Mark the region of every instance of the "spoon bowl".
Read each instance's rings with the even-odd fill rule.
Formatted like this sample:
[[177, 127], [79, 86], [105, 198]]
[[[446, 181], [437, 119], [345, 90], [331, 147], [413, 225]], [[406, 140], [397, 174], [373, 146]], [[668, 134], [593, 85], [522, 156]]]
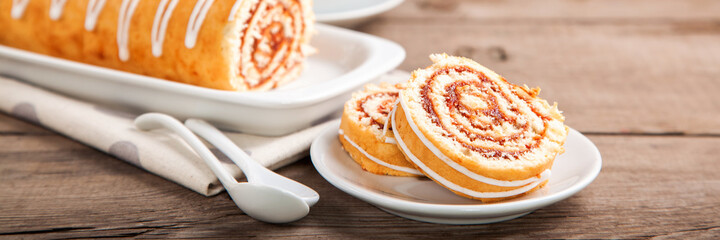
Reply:
[[301, 219], [309, 213], [309, 206], [303, 199], [299, 198], [292, 193], [288, 191], [267, 185], [251, 183], [239, 183], [233, 185], [226, 189], [237, 206], [248, 215], [256, 219], [271, 223], [283, 223], [292, 222]]
[[[271, 223], [285, 223], [298, 220], [309, 214], [309, 207], [316, 202], [319, 197], [315, 191], [299, 183], [281, 176], [263, 167], [255, 162], [246, 155], [240, 160], [234, 159], [233, 155], [228, 155], [241, 169], [248, 179], [247, 183], [238, 183], [234, 177], [223, 167], [219, 161], [203, 142], [184, 125], [176, 119], [168, 115], [157, 113], [147, 113], [135, 118], [135, 124], [138, 129], [146, 131], [165, 127], [174, 132], [186, 141], [205, 162], [215, 174], [238, 207], [248, 215], [258, 220]], [[205, 126], [204, 130], [213, 130], [222, 136], [221, 140], [229, 140], [216, 129], [203, 120], [199, 126]], [[224, 153], [231, 147], [224, 142], [225, 146], [220, 147]], [[233, 151], [244, 152], [235, 146]], [[306, 198], [302, 198], [292, 191], [294, 191]], [[263, 179], [278, 180], [276, 181], [268, 181]], [[214, 142], [211, 138], [207, 140]]]

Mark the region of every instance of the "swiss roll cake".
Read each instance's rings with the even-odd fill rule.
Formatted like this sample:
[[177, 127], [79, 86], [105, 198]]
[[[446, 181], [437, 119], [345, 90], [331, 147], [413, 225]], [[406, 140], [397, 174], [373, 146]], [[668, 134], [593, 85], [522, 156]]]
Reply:
[[432, 66], [414, 71], [406, 87], [399, 92], [397, 105], [391, 119], [391, 123], [397, 144], [407, 159], [429, 178], [458, 195], [487, 202], [497, 201], [521, 196], [542, 187], [549, 179], [553, 162], [557, 155], [564, 152], [564, 143], [569, 130], [564, 124], [564, 118], [556, 104], [551, 105], [538, 96], [541, 89], [515, 85], [489, 69], [469, 59], [441, 54], [431, 55]]
[[314, 17], [310, 0], [199, 0], [195, 1], [165, 0], [146, 1], [134, 0], [5, 0], [0, 2], [0, 44], [61, 58], [209, 88], [237, 91], [268, 90], [274, 88], [298, 77], [303, 68], [306, 56], [314, 50], [308, 45], [313, 31]]

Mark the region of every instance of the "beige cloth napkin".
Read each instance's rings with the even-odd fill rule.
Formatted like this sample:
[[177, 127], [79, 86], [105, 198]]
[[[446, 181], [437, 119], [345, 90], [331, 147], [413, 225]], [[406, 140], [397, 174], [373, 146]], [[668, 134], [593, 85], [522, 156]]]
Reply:
[[[156, 130], [148, 132], [139, 131], [133, 126], [133, 121], [137, 114], [118, 111], [103, 106], [77, 100], [42, 89], [16, 80], [0, 77], [0, 110], [22, 119], [43, 126], [114, 156], [141, 168], [175, 182], [206, 196], [217, 194], [223, 189], [214, 174], [186, 143], [181, 138], [167, 130]], [[325, 121], [309, 128], [282, 137], [267, 137], [231, 132], [224, 132], [228, 137], [250, 154], [252, 158], [270, 169], [277, 169], [306, 156], [311, 142], [331, 121]], [[236, 177], [241, 177], [241, 171], [224, 155], [218, 151], [214, 151], [225, 167]]]

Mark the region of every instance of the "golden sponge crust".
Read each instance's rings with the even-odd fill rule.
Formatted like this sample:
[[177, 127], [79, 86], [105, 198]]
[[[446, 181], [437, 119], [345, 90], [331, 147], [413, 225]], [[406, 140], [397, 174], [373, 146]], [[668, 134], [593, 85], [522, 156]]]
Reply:
[[[402, 153], [395, 144], [386, 142], [388, 138], [392, 139], [393, 134], [391, 129], [383, 129], [369, 122], [367, 118], [363, 119], [357, 108], [359, 102], [374, 94], [397, 93], [399, 86], [395, 86], [388, 84], [383, 84], [379, 86], [369, 85], [362, 91], [355, 93], [352, 98], [345, 105], [341, 121], [339, 138], [343, 147], [358, 164], [366, 171], [376, 174], [396, 176], [418, 176], [419, 172], [414, 169], [414, 165], [406, 161]], [[378, 160], [390, 165], [402, 168], [412, 169], [414, 173], [399, 170], [384, 166], [371, 159], [363, 153], [358, 148], [348, 141], [349, 139], [368, 154]], [[392, 97], [384, 96], [390, 100], [394, 101], [397, 97]]]

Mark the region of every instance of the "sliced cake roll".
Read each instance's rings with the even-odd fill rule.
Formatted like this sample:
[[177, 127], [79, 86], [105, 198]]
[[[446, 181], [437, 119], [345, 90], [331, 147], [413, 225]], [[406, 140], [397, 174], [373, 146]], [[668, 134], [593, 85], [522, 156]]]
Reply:
[[414, 71], [405, 89], [400, 92], [398, 105], [392, 119], [392, 124], [398, 145], [409, 160], [427, 176], [439, 184], [459, 195], [488, 202], [517, 197], [537, 189], [546, 183], [551, 173], [551, 167], [556, 156], [564, 151], [563, 145], [569, 129], [563, 124], [564, 119], [557, 107], [538, 97], [539, 89], [514, 85], [492, 71], [469, 59], [440, 54], [430, 56], [434, 64], [427, 68]]
[[422, 174], [414, 166], [406, 160], [396, 145], [393, 130], [389, 125], [388, 116], [392, 111], [398, 96], [399, 91], [403, 86], [384, 83], [380, 85], [367, 85], [364, 90], [354, 93], [352, 98], [345, 104], [339, 131], [339, 138], [343, 147], [349, 154], [363, 169], [372, 173], [397, 176], [413, 176]]

